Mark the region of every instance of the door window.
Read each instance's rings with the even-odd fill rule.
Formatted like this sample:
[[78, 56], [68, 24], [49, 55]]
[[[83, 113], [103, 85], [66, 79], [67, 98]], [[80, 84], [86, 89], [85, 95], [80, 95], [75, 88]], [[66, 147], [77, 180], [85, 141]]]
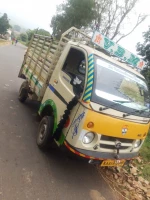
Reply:
[[82, 91], [83, 92], [85, 80], [86, 70], [86, 62], [84, 53], [82, 51], [72, 48], [71, 48], [69, 52], [63, 67], [62, 69], [69, 77], [70, 75], [71, 80], [70, 84], [73, 86], [73, 90], [76, 95], [81, 95]]

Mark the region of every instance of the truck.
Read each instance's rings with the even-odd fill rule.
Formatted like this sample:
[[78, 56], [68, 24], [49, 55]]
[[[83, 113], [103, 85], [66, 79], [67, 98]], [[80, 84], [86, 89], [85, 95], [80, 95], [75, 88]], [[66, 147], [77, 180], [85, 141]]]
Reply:
[[103, 35], [99, 31], [95, 31], [92, 37], [74, 27], [63, 33], [59, 41], [53, 37], [48, 37], [35, 34], [30, 43], [26, 53], [18, 76], [24, 80], [20, 88], [18, 99], [23, 103], [27, 98], [41, 102], [38, 112], [41, 118], [38, 129], [37, 137], [36, 141], [39, 148], [43, 150], [49, 147], [54, 143], [59, 147], [63, 147], [77, 156], [83, 158], [89, 163], [104, 166], [123, 166], [129, 160], [133, 159], [139, 155], [139, 151], [149, 131], [150, 119], [149, 110], [150, 106], [149, 101], [149, 93], [146, 81], [140, 72], [143, 68], [145, 64], [141, 59]]

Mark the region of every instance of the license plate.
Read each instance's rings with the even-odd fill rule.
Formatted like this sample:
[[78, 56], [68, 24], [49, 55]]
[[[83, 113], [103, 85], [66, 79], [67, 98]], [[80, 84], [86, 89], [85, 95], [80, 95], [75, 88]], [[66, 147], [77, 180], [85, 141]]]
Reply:
[[126, 160], [104, 160], [101, 164], [101, 166], [118, 166], [122, 167], [124, 165], [125, 161]]

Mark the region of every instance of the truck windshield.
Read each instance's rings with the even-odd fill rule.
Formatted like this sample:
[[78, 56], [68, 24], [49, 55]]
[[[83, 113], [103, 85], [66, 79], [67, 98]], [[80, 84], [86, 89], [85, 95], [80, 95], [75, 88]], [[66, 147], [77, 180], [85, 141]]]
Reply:
[[[144, 79], [143, 79], [139, 76], [106, 60], [97, 56], [95, 56], [95, 73], [94, 86], [91, 100], [96, 103], [100, 104], [104, 106], [111, 107], [119, 111], [127, 113], [133, 113], [138, 116], [147, 117], [149, 116], [149, 111], [150, 105], [148, 88], [146, 84]], [[135, 112], [138, 111], [140, 112]]]

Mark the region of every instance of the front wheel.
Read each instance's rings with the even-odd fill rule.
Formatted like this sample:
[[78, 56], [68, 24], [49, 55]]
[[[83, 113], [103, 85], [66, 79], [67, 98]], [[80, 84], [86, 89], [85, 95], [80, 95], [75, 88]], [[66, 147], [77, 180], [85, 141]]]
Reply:
[[52, 133], [53, 133], [54, 122], [54, 118], [51, 116], [45, 116], [41, 121], [38, 128], [37, 140], [36, 141], [39, 148], [43, 150], [47, 149], [53, 141]]
[[18, 98], [20, 102], [24, 103], [26, 100], [28, 96], [28, 91], [25, 86], [25, 82], [23, 82], [21, 86], [19, 91], [19, 95]]

